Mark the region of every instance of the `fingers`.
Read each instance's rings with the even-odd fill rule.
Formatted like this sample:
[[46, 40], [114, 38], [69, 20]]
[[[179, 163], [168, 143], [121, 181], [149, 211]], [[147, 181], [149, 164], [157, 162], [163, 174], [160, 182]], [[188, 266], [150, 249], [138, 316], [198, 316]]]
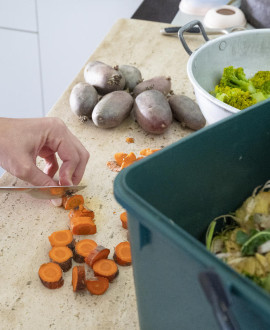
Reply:
[[14, 171], [14, 175], [20, 179], [26, 181], [35, 186], [52, 186], [56, 185], [56, 183], [51, 177], [47, 175], [36, 166], [32, 161], [27, 161], [29, 162], [22, 162], [22, 164], [20, 164], [20, 168], [19, 168]]
[[45, 158], [44, 158], [46, 163], [45, 168], [44, 166], [43, 172], [52, 178], [53, 178], [57, 171], [59, 166], [57, 161], [56, 156], [57, 155], [53, 154], [49, 156]]

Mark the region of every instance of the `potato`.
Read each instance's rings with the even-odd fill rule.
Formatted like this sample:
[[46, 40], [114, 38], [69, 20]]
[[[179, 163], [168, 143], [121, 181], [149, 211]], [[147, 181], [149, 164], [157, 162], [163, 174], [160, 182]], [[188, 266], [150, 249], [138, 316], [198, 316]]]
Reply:
[[95, 87], [97, 91], [100, 95], [104, 95], [111, 92], [119, 90], [123, 90], [125, 85], [125, 79], [121, 72], [102, 62], [98, 61], [93, 61], [86, 64], [84, 71], [84, 77], [85, 81]]
[[133, 91], [133, 96], [135, 97], [137, 96], [144, 91], [154, 89], [159, 91], [165, 95], [167, 95], [171, 90], [171, 78], [169, 77], [162, 76], [158, 76], [151, 79], [147, 80], [144, 81], [135, 86], [134, 90]]
[[70, 104], [70, 107], [73, 113], [80, 117], [84, 120], [88, 118], [91, 119], [92, 112], [94, 108], [98, 101], [98, 94], [94, 87], [93, 86], [89, 84], [84, 82], [80, 82], [74, 86], [71, 92], [69, 100]]
[[92, 113], [92, 119], [95, 125], [102, 128], [110, 128], [118, 126], [130, 113], [134, 102], [133, 98], [130, 94], [125, 91], [115, 91], [104, 96], [97, 104], [94, 109]]
[[135, 117], [138, 123], [146, 132], [156, 134], [162, 134], [170, 125], [172, 121], [172, 112], [170, 108], [169, 104], [165, 96], [159, 91], [154, 89], [152, 90], [148, 90], [141, 93], [135, 98], [133, 109]]
[[198, 105], [190, 98], [184, 95], [174, 95], [169, 98], [169, 102], [174, 118], [180, 122], [183, 127], [187, 127], [193, 130], [197, 130], [200, 129], [205, 126], [206, 122], [206, 121]]
[[125, 79], [125, 89], [128, 89], [129, 91], [133, 91], [134, 87], [141, 82], [142, 82], [142, 76], [140, 70], [133, 66], [129, 65], [120, 65], [119, 68], [119, 70], [123, 75]]

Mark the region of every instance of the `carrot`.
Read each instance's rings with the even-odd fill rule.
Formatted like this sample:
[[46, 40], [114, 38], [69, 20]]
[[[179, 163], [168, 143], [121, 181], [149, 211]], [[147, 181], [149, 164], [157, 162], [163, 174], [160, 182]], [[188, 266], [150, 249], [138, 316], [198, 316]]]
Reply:
[[53, 232], [48, 238], [50, 242], [52, 247], [57, 246], [66, 246], [70, 248], [71, 249], [73, 249], [74, 245], [73, 236], [70, 230], [61, 230], [59, 231]]
[[61, 267], [58, 264], [51, 262], [40, 265], [39, 272], [38, 272], [40, 280], [44, 286], [50, 289], [56, 289], [62, 287], [64, 283], [64, 281], [62, 277], [62, 271]]
[[113, 260], [107, 259], [100, 259], [93, 264], [93, 268], [95, 276], [99, 276], [107, 278], [110, 282], [118, 275], [118, 269], [117, 265]]
[[91, 250], [87, 257], [85, 259], [86, 264], [87, 264], [91, 267], [93, 267], [93, 264], [97, 261], [101, 259], [106, 259], [108, 256], [110, 252], [110, 250], [109, 249], [104, 247], [100, 245], [98, 245], [95, 249]]
[[126, 139], [127, 144], [128, 143], [134, 143], [134, 138], [128, 137]]
[[116, 263], [122, 266], [126, 266], [131, 265], [132, 261], [130, 243], [126, 241], [118, 244], [115, 248], [114, 256], [113, 257]]
[[155, 152], [161, 150], [159, 149], [153, 149], [147, 148], [145, 149], [144, 149], [140, 151], [140, 155], [145, 156], [147, 156], [153, 154]]
[[124, 159], [121, 165], [121, 169], [125, 168], [130, 165], [136, 161], [136, 155], [132, 152], [128, 154]]
[[114, 155], [114, 157], [116, 162], [120, 167], [122, 164], [122, 163], [126, 157], [127, 155], [128, 154], [121, 152], [119, 152]]
[[86, 287], [85, 271], [85, 267], [83, 266], [74, 266], [72, 270], [72, 281], [73, 291], [75, 292], [80, 290], [84, 290]]
[[87, 280], [86, 283], [87, 290], [92, 294], [95, 295], [101, 295], [105, 293], [109, 287], [109, 281], [107, 278], [98, 276], [94, 278], [96, 279]]
[[73, 209], [70, 210], [69, 215], [70, 220], [73, 217], [90, 217], [93, 221], [95, 214], [94, 216], [94, 212], [83, 206], [85, 205], [82, 204], [77, 207]]
[[125, 211], [126, 212], [122, 212], [120, 215], [120, 219], [122, 223], [122, 227], [126, 229], [128, 229], [128, 223], [127, 212]]
[[64, 196], [62, 199], [64, 208], [67, 210], [73, 209], [77, 207], [82, 204], [84, 204], [84, 199], [82, 195], [72, 195], [70, 196]]
[[73, 253], [71, 249], [65, 246], [54, 246], [49, 252], [49, 256], [51, 260], [51, 261], [56, 263], [60, 266], [63, 271], [63, 272], [67, 272], [72, 266], [72, 261]]
[[96, 226], [93, 220], [89, 217], [72, 217], [70, 221], [70, 228], [73, 234], [76, 235], [91, 235], [96, 233]]
[[73, 258], [77, 263], [83, 263], [86, 257], [89, 255], [90, 251], [91, 251], [97, 247], [97, 243], [94, 241], [90, 239], [84, 239], [82, 240], [77, 242], [75, 246]]

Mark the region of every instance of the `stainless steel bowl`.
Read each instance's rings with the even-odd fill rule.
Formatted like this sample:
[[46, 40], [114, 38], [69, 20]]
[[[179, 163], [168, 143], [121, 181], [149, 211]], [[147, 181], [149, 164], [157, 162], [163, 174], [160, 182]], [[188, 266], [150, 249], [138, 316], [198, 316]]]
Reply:
[[[208, 38], [200, 21], [192, 21], [181, 28], [178, 33], [180, 39], [185, 49], [190, 55], [187, 66], [187, 71], [189, 79], [193, 86], [197, 101], [208, 123], [210, 124], [240, 111], [218, 100], [209, 93], [218, 84], [223, 72], [223, 69], [228, 66], [243, 67], [248, 77], [254, 75], [257, 71], [264, 70], [270, 70], [270, 62], [269, 58], [270, 50], [270, 29], [255, 29], [238, 32], [236, 32], [210, 40]], [[183, 35], [185, 31], [196, 25], [199, 26], [207, 42], [198, 49], [192, 53], [189, 49]]]

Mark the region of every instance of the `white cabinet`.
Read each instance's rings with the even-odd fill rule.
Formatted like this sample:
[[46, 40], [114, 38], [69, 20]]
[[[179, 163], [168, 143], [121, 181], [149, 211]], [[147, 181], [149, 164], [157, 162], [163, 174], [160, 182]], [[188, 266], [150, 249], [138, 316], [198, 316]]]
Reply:
[[0, 79], [0, 89], [1, 93], [0, 102], [0, 116], [7, 117], [15, 117], [19, 118], [28, 117], [42, 117], [43, 115], [42, 97], [38, 50], [38, 37], [36, 33], [27, 33], [10, 30], [0, 29], [0, 42], [1, 46], [0, 59], [1, 70]]
[[35, 0], [0, 0], [0, 28], [7, 28], [20, 30], [33, 31], [37, 32], [36, 9]]

